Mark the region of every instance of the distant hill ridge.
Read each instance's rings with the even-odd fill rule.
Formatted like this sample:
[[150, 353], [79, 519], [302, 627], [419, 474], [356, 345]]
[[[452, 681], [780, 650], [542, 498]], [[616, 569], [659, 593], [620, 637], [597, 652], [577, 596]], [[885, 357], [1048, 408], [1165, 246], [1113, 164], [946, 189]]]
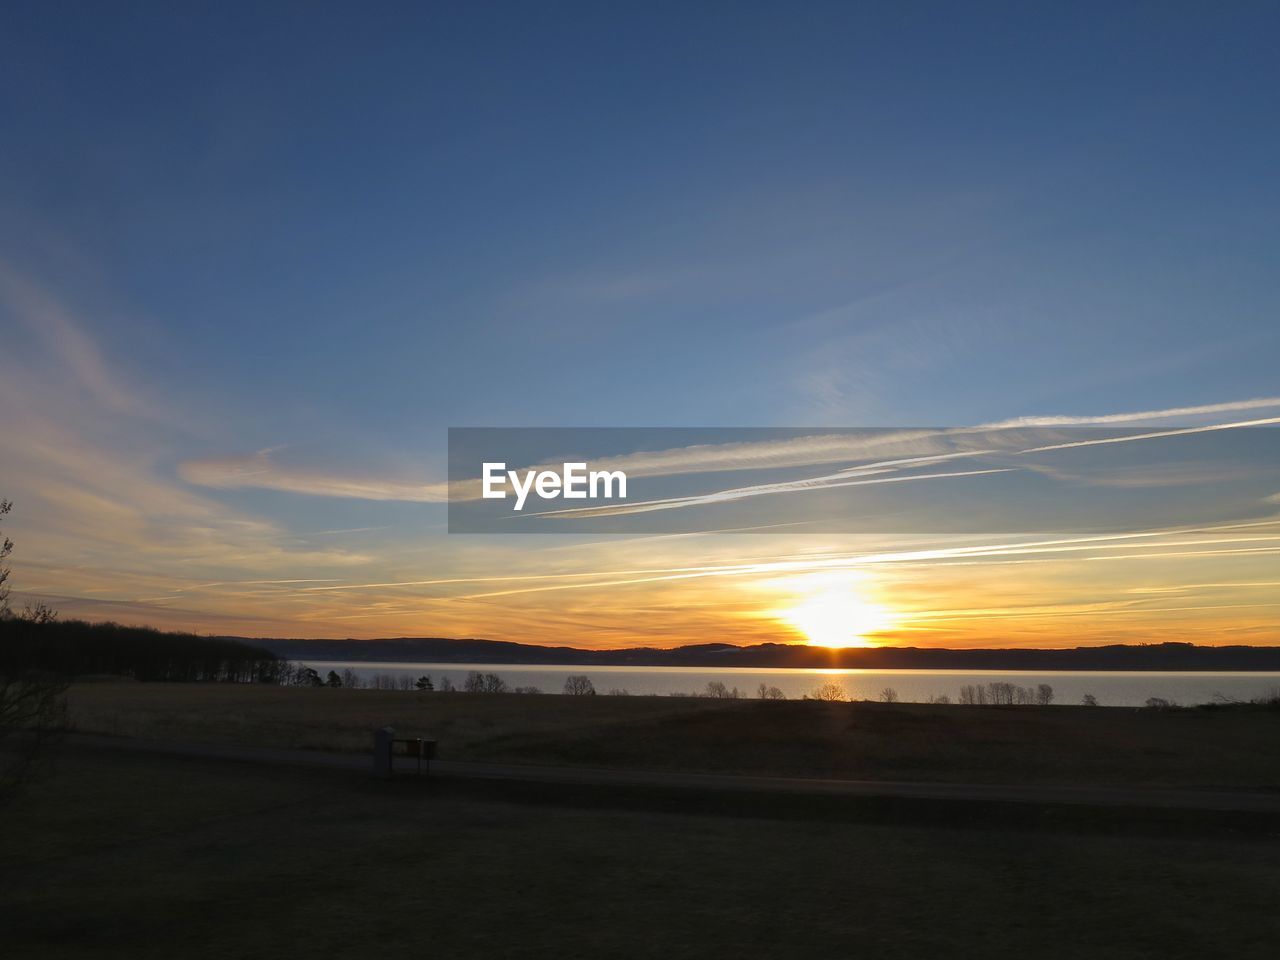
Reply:
[[1010, 670], [1280, 671], [1280, 646], [1199, 646], [1187, 643], [1094, 646], [1058, 649], [871, 647], [836, 650], [798, 644], [765, 643], [747, 646], [718, 643], [695, 644], [666, 649], [649, 647], [601, 650], [478, 639], [420, 638], [407, 637], [370, 640], [320, 640], [245, 638], [227, 638], [247, 642], [290, 660], [507, 664], [792, 668]]

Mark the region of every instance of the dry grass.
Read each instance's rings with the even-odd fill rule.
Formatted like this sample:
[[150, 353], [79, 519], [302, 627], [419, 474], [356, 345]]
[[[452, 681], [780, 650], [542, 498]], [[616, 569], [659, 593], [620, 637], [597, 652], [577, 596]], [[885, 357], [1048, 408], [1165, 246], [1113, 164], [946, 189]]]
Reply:
[[258, 686], [100, 683], [76, 685], [70, 695], [72, 723], [78, 730], [152, 738], [342, 750], [367, 750], [371, 729], [390, 724], [404, 734], [439, 738], [441, 758], [846, 778], [1280, 789], [1280, 711], [1247, 708], [1174, 711], [1071, 707], [973, 707], [908, 704], [731, 701], [661, 697], [588, 697], [441, 694]]
[[651, 957], [1034, 956], [1040, 958], [1270, 957], [1280, 931], [1277, 843], [1265, 837], [1193, 839], [675, 815], [644, 811], [512, 804], [438, 789], [416, 790], [340, 773], [69, 750], [53, 775], [8, 809], [0, 840], [0, 920], [6, 960], [88, 956], [113, 958], [352, 957]]

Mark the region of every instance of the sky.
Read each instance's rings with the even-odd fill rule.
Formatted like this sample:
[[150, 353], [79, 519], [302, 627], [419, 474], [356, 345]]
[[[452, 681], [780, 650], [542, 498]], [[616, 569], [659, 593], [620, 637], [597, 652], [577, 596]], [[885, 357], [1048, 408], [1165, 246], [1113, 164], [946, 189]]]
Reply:
[[[1278, 643], [1279, 474], [1228, 436], [1270, 449], [1265, 425], [1214, 432], [1212, 443], [1082, 463], [1055, 453], [1015, 470], [1053, 480], [1080, 508], [1071, 518], [957, 531], [933, 520], [957, 496], [1000, 509], [1000, 475], [912, 482], [915, 522], [860, 533], [839, 524], [776, 528], [801, 495], [761, 495], [734, 507], [746, 530], [513, 536], [450, 533], [443, 497], [449, 427], [955, 428], [1030, 419], [1041, 426], [1219, 426], [1280, 416], [1280, 137], [1275, 5], [808, 3], [14, 4], [0, 14], [0, 495], [10, 499], [15, 598], [49, 601], [65, 615], [248, 636], [470, 636], [587, 646], [813, 640], [979, 646], [1162, 641]], [[1125, 488], [1155, 512], [1104, 511], [1082, 522], [1100, 492]], [[864, 510], [870, 488], [852, 487], [821, 509], [829, 520]], [[791, 479], [823, 475], [864, 461], [790, 463]], [[742, 480], [690, 471], [700, 491]], [[1049, 541], [1102, 536], [1064, 551]]]

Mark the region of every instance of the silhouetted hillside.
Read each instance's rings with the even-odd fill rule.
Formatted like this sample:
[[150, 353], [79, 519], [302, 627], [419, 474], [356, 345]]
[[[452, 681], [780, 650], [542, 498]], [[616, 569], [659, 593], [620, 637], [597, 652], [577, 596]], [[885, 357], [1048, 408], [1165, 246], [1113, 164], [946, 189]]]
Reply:
[[857, 648], [838, 650], [802, 645], [768, 643], [749, 646], [709, 643], [665, 649], [649, 647], [611, 650], [589, 650], [563, 646], [546, 646], [476, 639], [398, 638], [373, 640], [304, 640], [256, 639], [249, 641], [286, 659], [406, 662], [729, 667], [892, 669], [1006, 669], [1015, 670], [1280, 671], [1280, 647], [1238, 646], [1198, 646], [1191, 644], [1116, 645], [1062, 649], [940, 649], [905, 647]]
[[71, 620], [38, 625], [17, 619], [0, 620], [0, 669], [46, 669], [69, 675], [121, 675], [143, 680], [213, 680], [276, 682], [287, 661], [415, 662], [597, 666], [642, 666], [971, 670], [1280, 671], [1280, 647], [1240, 646], [1199, 646], [1183, 643], [1042, 649], [941, 649], [906, 647], [858, 648], [839, 650], [796, 644], [767, 643], [748, 646], [712, 643], [663, 648], [596, 650], [477, 639], [415, 638], [324, 640], [223, 637], [209, 637], [107, 623], [94, 624]]

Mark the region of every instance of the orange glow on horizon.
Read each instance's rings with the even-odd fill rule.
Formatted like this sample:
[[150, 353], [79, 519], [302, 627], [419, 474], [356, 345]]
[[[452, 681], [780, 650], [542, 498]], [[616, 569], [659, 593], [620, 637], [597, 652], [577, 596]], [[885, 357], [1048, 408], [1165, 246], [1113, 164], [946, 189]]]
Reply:
[[895, 627], [899, 618], [888, 606], [867, 597], [864, 590], [846, 577], [833, 579], [825, 576], [797, 578], [801, 597], [795, 602], [777, 611], [774, 616], [802, 634], [809, 645], [835, 649], [876, 646], [871, 639]]

